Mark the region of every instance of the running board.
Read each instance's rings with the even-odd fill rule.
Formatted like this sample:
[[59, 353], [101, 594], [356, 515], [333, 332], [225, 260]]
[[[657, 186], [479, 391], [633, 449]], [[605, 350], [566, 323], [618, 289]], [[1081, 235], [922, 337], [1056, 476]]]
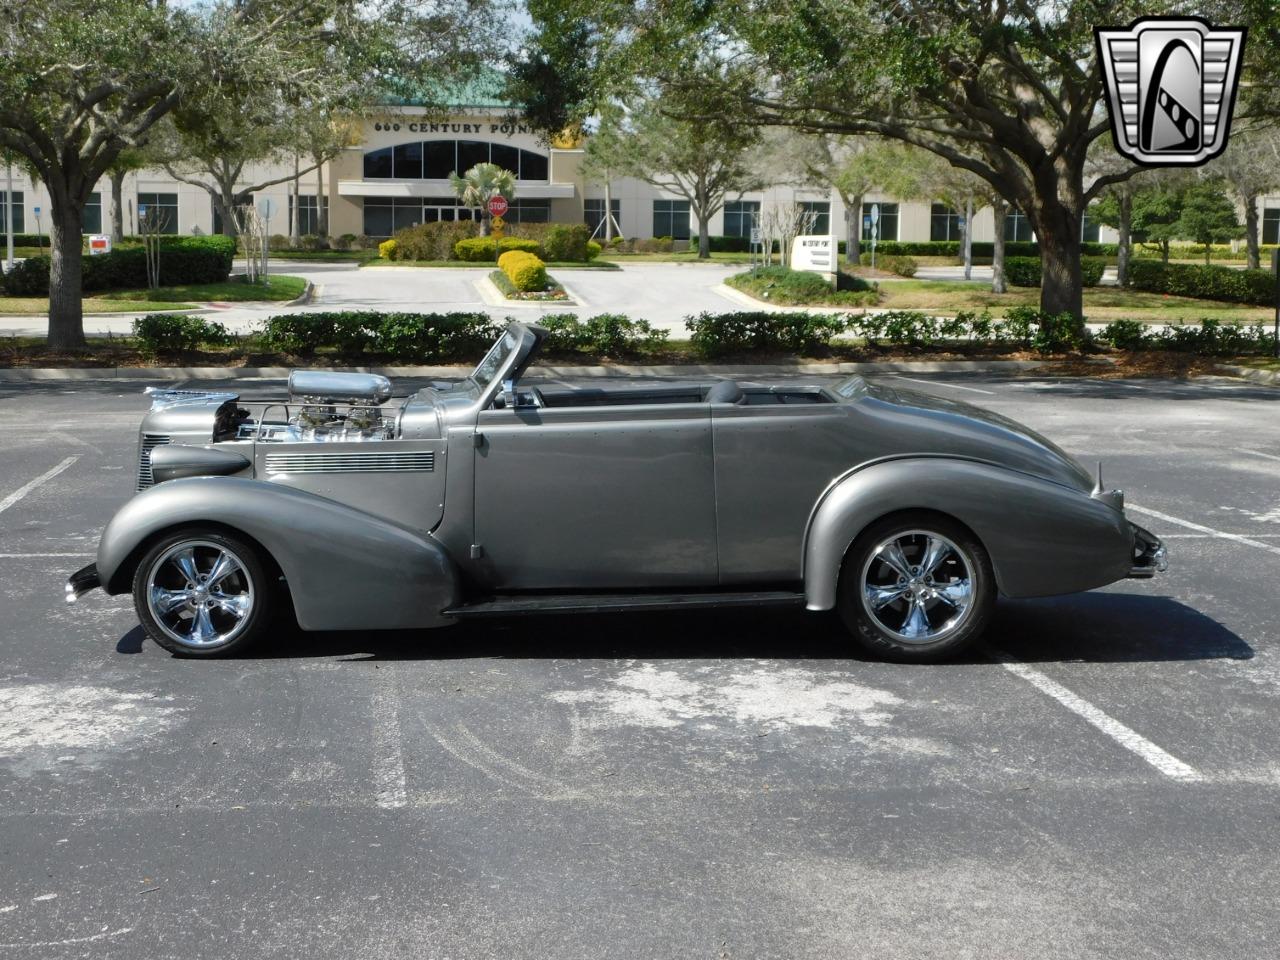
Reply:
[[719, 592], [676, 594], [620, 594], [508, 595], [492, 597], [446, 609], [443, 614], [451, 617], [468, 618], [539, 614], [632, 612], [636, 611], [804, 605], [804, 593], [785, 591], [750, 591], [746, 592]]

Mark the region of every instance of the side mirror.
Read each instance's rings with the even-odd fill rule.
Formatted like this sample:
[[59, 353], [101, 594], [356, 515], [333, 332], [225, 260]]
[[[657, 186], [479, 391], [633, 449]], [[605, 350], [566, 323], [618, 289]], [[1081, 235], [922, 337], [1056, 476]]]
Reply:
[[514, 409], [516, 406], [515, 381], [512, 379], [507, 379], [502, 382], [501, 390], [501, 394], [504, 404], [507, 409]]

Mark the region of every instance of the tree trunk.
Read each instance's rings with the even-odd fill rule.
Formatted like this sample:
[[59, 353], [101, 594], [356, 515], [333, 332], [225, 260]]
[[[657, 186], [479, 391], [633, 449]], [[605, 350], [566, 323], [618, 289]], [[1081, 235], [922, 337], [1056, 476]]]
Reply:
[[117, 244], [123, 239], [123, 188], [125, 176], [125, 171], [112, 171], [108, 174], [111, 188], [111, 199], [109, 208], [110, 236], [113, 244]]
[[47, 340], [48, 347], [57, 350], [83, 348], [86, 344], [83, 327], [82, 281], [83, 276], [82, 247], [82, 208], [68, 199], [60, 203], [51, 202], [50, 222], [51, 253], [49, 322]]
[[997, 199], [993, 204], [994, 231], [992, 269], [993, 267], [992, 292], [998, 294], [1007, 293], [1007, 283], [1005, 273], [1005, 229], [1008, 212], [1008, 204], [1002, 199]]
[[324, 159], [318, 156], [313, 158], [317, 163], [316, 167], [317, 187], [316, 201], [317, 205], [317, 235], [322, 236], [328, 236], [329, 230], [327, 205], [325, 201], [325, 183], [323, 169]]
[[698, 259], [710, 259], [710, 251], [709, 217], [699, 214], [698, 217]]
[[1259, 221], [1257, 209], [1257, 197], [1251, 195], [1243, 198], [1245, 209], [1247, 257], [1247, 269], [1259, 269], [1260, 265], [1259, 232]]
[[1069, 313], [1075, 317], [1078, 325], [1083, 329], [1082, 279], [1081, 268], [1081, 220], [1079, 215], [1060, 202], [1037, 198], [1038, 204], [1033, 222], [1040, 244], [1042, 267], [1042, 279], [1040, 308], [1042, 313], [1050, 315]]
[[1129, 263], [1132, 253], [1132, 196], [1126, 189], [1118, 197], [1118, 234], [1117, 281], [1119, 286], [1123, 288], [1127, 284]]
[[1170, 257], [1171, 241], [1167, 240], [1160, 241], [1159, 240], [1162, 252], [1162, 263], [1167, 266], [1169, 263]]
[[850, 265], [856, 267], [860, 265], [861, 248], [860, 243], [860, 230], [861, 212], [864, 201], [864, 195], [860, 194], [847, 199], [843, 198], [845, 206], [846, 246], [846, 259]]
[[222, 188], [222, 192], [218, 194], [211, 194], [222, 221], [222, 235], [235, 238], [237, 234], [234, 212], [236, 206], [234, 193]]
[[301, 219], [300, 196], [300, 180], [299, 173], [300, 163], [299, 158], [295, 153], [294, 176], [291, 182], [292, 200], [290, 222], [290, 245], [296, 248], [300, 246], [301, 234], [300, 223]]
[[972, 254], [973, 206], [972, 197], [966, 197], [965, 220], [963, 235], [964, 279], [968, 282], [972, 277]]

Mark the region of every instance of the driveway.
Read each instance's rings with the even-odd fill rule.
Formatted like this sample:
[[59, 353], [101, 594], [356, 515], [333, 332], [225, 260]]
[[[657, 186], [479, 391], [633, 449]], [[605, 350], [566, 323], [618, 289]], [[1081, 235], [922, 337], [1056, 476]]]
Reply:
[[[488, 275], [482, 268], [356, 267], [352, 264], [321, 264], [299, 261], [272, 262], [271, 272], [303, 277], [316, 284], [316, 295], [309, 305], [290, 307], [274, 303], [211, 305], [206, 313], [236, 333], [250, 332], [265, 318], [276, 314], [344, 310], [408, 311], [412, 312], [481, 311], [498, 318], [511, 316], [531, 320], [550, 313], [574, 313], [582, 317], [605, 312], [622, 313], [683, 334], [683, 317], [706, 310], [721, 312], [742, 307], [714, 290], [729, 276], [744, 269], [741, 265], [644, 263], [624, 266], [620, 270], [564, 269], [552, 272], [576, 301], [576, 306], [498, 303], [486, 299], [479, 282]], [[129, 334], [136, 313], [86, 317], [85, 328], [88, 335]], [[0, 317], [0, 335], [44, 336], [47, 331], [47, 317]], [[241, 262], [234, 269], [244, 271]]]

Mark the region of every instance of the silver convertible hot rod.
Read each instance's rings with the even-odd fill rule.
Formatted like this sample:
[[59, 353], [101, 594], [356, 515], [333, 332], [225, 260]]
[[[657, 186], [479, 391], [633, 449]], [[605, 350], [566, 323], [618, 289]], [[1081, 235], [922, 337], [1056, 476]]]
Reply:
[[1161, 543], [1125, 518], [1122, 492], [1108, 489], [1053, 444], [1016, 423], [963, 404], [847, 379], [834, 385], [741, 385], [732, 381], [556, 386], [520, 382], [546, 334], [536, 326], [514, 323], [469, 376], [392, 401], [392, 383], [375, 375], [298, 371], [289, 378], [289, 399], [251, 405], [228, 393], [158, 391], [139, 431], [138, 493], [115, 515], [102, 535], [96, 562], [70, 576], [69, 600], [100, 586], [109, 594], [132, 593], [143, 628], [164, 649], [191, 656], [226, 655], [262, 638], [277, 615], [291, 615], [303, 631], [422, 628], [479, 616], [781, 604], [838, 612], [858, 644], [885, 657], [921, 661], [953, 654], [983, 633], [998, 593], [1014, 599], [1086, 590], [1126, 577], [1149, 577], [1166, 565]]

